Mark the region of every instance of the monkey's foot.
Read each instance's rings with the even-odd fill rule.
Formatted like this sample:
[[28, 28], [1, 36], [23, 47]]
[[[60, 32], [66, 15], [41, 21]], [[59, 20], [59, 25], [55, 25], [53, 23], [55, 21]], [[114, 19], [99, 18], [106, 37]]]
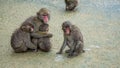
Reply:
[[61, 52], [57, 52], [56, 54], [63, 54]]
[[38, 49], [35, 49], [34, 52], [38, 52]]
[[68, 58], [72, 58], [79, 55], [79, 54], [75, 52], [71, 54], [68, 54], [67, 58], [68, 56]]
[[64, 52], [66, 53], [70, 53], [70, 49], [69, 49]]

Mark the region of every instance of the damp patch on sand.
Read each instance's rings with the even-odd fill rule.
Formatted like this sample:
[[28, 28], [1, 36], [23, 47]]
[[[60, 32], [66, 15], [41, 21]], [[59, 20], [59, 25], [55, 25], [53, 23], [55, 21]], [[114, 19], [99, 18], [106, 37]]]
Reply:
[[55, 59], [56, 62], [60, 62], [65, 60], [65, 57], [63, 55], [57, 54], [55, 58]]

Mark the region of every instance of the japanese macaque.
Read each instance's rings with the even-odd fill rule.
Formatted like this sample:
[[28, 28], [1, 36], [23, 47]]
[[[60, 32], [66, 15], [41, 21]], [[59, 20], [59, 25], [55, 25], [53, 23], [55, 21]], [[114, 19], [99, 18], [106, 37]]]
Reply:
[[36, 14], [36, 16], [32, 16], [25, 20], [22, 24], [23, 25], [27, 25], [27, 23], [29, 23], [33, 25], [34, 29], [33, 33], [34, 32], [40, 31], [39, 30], [40, 25], [44, 24], [48, 24], [48, 22], [50, 19], [50, 14], [49, 10], [45, 8], [41, 8]]
[[66, 11], [71, 11], [75, 9], [78, 4], [78, 0], [65, 0], [66, 7]]
[[30, 24], [26, 24], [28, 25], [24, 25], [19, 28], [15, 30], [11, 37], [11, 46], [16, 53], [25, 52], [29, 49], [32, 49], [36, 51], [37, 47], [37, 46], [34, 45], [31, 41], [30, 34], [33, 30], [33, 26]]
[[62, 25], [62, 29], [64, 34], [64, 41], [62, 46], [60, 50], [57, 54], [62, 54], [64, 48], [67, 46], [69, 47], [69, 50], [66, 50], [66, 53], [68, 53], [68, 57], [72, 57], [80, 55], [79, 54], [84, 52], [83, 48], [84, 46], [83, 36], [82, 33], [81, 33], [79, 28], [74, 25], [72, 25], [69, 21], [65, 21]]
[[[40, 49], [41, 50], [45, 52], [49, 52], [51, 49], [52, 44], [51, 43], [50, 39], [52, 36], [52, 34], [48, 33], [49, 29], [49, 27], [48, 29], [49, 25], [41, 25], [39, 30], [45, 32], [42, 34], [46, 34], [50, 37], [40, 38], [38, 41], [38, 45]], [[41, 44], [41, 42], [42, 42], [42, 43]]]
[[52, 36], [52, 34], [48, 33], [48, 29], [49, 31], [48, 26], [50, 25], [46, 24], [42, 24], [44, 25], [41, 25], [38, 32], [35, 32], [43, 36], [44, 35], [46, 35], [46, 37], [39, 38], [35, 38], [33, 37], [32, 41], [37, 47], [38, 45], [38, 47], [41, 51], [48, 52], [50, 51], [52, 45], [50, 41], [50, 39]]
[[25, 20], [22, 24], [19, 29], [17, 29], [12, 35], [11, 40], [11, 44], [12, 48], [16, 51], [14, 52], [23, 52], [27, 51], [28, 47], [30, 49], [35, 49], [36, 52], [37, 46], [36, 45], [31, 43], [31, 39], [32, 41], [31, 37], [37, 38], [48, 37], [48, 35], [43, 34], [45, 35], [38, 34], [35, 32], [39, 31], [40, 25], [44, 24], [48, 24], [48, 22], [50, 19], [50, 15], [49, 10], [45, 8], [41, 8], [36, 14], [36, 16], [32, 16]]

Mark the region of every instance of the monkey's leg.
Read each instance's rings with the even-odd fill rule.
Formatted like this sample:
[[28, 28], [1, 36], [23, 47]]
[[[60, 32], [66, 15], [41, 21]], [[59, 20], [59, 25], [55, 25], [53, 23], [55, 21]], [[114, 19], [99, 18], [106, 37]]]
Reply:
[[83, 43], [80, 41], [79, 41], [74, 50], [73, 56], [77, 56], [82, 53], [83, 53], [84, 49], [83, 51]]
[[40, 40], [39, 38], [38, 45], [41, 51], [45, 52], [49, 52], [51, 48], [51, 43], [49, 38], [41, 38]]
[[32, 38], [31, 41], [33, 44], [37, 46], [38, 44], [38, 39], [34, 38]]
[[82, 42], [80, 42], [80, 53], [84, 53], [86, 51], [82, 48], [84, 47], [84, 43]]
[[13, 50], [17, 53], [27, 52], [25, 51], [27, 51], [27, 47], [22, 45], [20, 48], [17, 48]]
[[75, 41], [72, 46], [71, 44], [69, 47], [70, 47], [70, 51], [68, 55], [68, 57], [73, 57], [78, 55], [80, 48], [79, 50], [80, 46], [80, 42], [79, 41]]
[[12, 41], [11, 45], [14, 51], [14, 52], [19, 53], [27, 51], [27, 47], [25, 46], [25, 42], [22, 40], [16, 39], [18, 40], [12, 40]]
[[78, 56], [80, 52], [80, 45], [77, 45], [74, 50], [73, 53], [72, 57], [73, 56]]
[[20, 53], [25, 52], [27, 51], [27, 47], [26, 47], [24, 42], [20, 44], [19, 43], [20, 47], [16, 48], [14, 48], [14, 50], [16, 53]]
[[32, 39], [32, 40], [27, 42], [26, 45], [28, 48], [34, 50], [36, 53], [38, 51], [37, 46], [37, 39]]

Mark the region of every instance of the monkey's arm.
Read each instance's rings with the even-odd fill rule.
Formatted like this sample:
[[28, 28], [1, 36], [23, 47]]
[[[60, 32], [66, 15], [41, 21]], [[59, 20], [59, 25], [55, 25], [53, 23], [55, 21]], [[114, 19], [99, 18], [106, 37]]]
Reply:
[[56, 53], [58, 54], [62, 54], [62, 52], [66, 46], [66, 40], [65, 38], [62, 46], [63, 47], [61, 47], [59, 52]]
[[48, 38], [52, 37], [53, 35], [49, 33], [50, 34], [41, 34], [35, 33], [31, 33], [31, 37], [37, 38], [41, 38], [45, 37]]

